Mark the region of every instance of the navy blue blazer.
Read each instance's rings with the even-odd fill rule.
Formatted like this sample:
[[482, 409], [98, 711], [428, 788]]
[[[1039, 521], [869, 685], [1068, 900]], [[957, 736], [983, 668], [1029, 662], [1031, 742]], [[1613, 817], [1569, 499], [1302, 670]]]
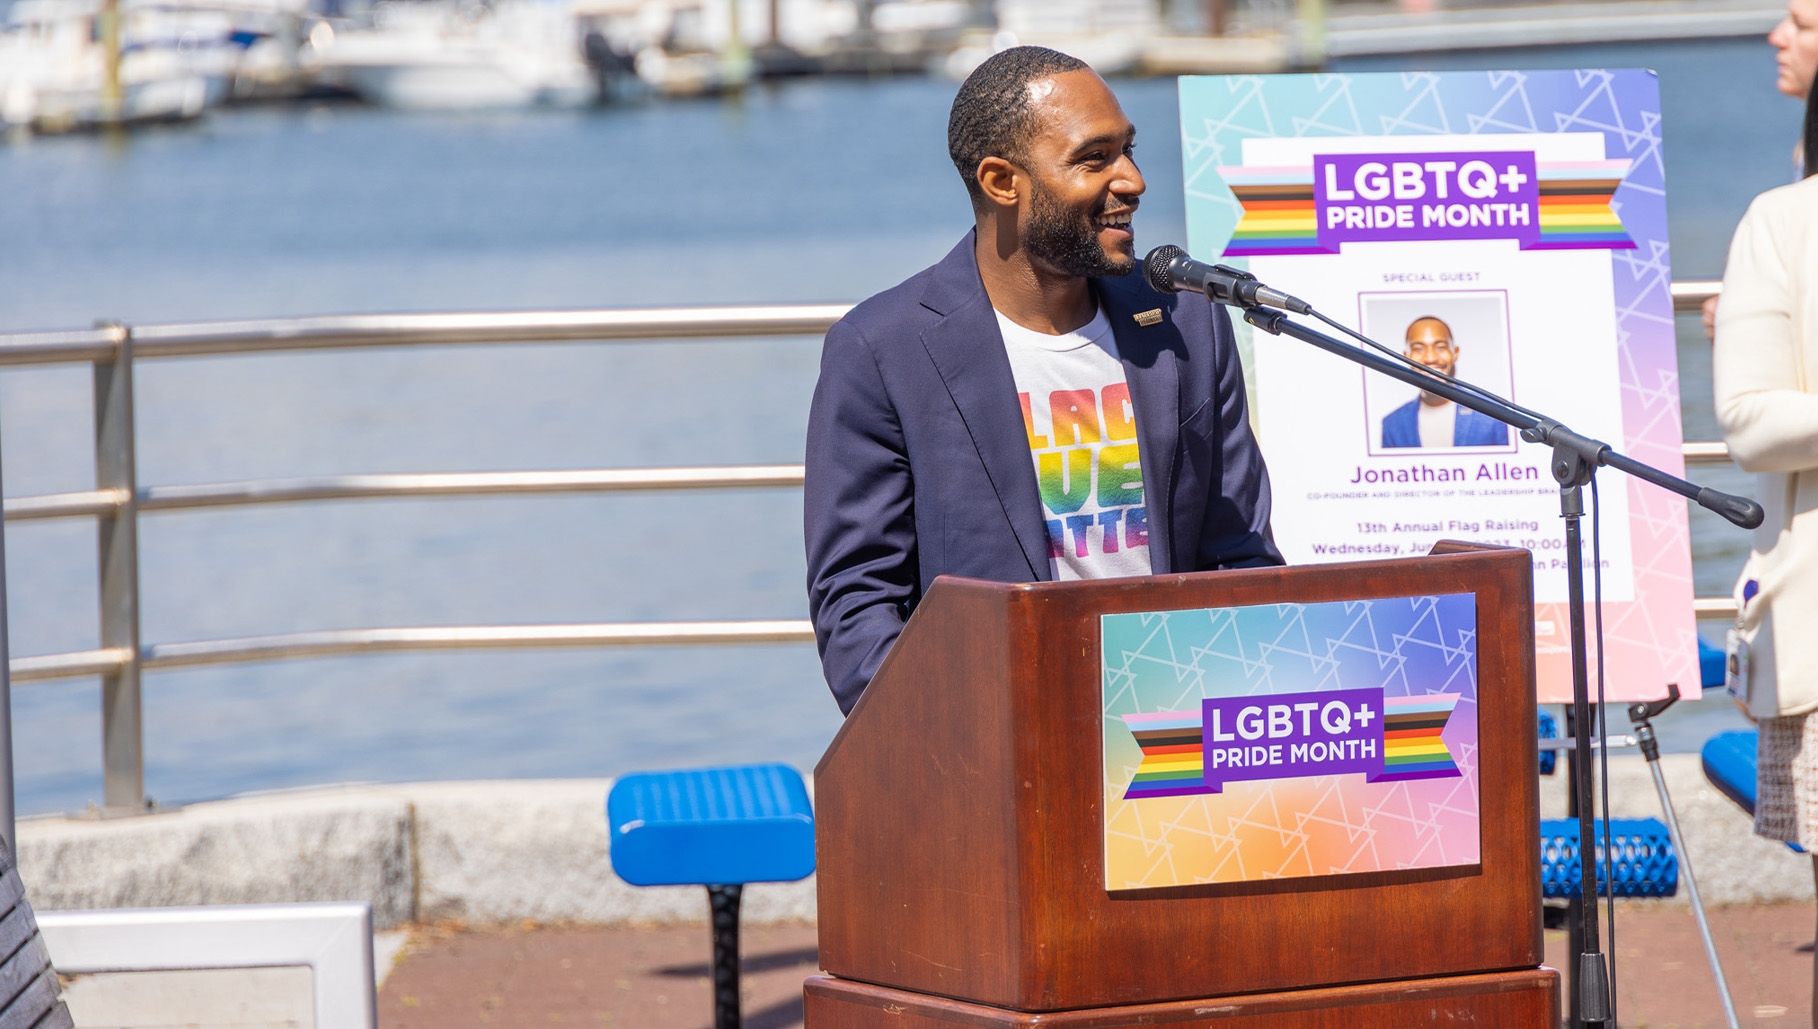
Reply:
[[[1506, 446], [1509, 440], [1508, 426], [1488, 416], [1461, 406], [1456, 406], [1452, 446]], [[1418, 397], [1393, 410], [1382, 422], [1382, 448], [1420, 448], [1417, 407], [1420, 402]]]
[[[940, 263], [859, 305], [827, 332], [806, 440], [805, 525], [809, 602], [825, 676], [843, 712], [850, 712], [930, 583], [941, 573], [1016, 583], [1049, 579], [1048, 538], [1020, 404], [998, 324], [975, 263], [975, 233], [969, 233]], [[1153, 570], [1156, 574], [1283, 563], [1269, 530], [1270, 491], [1266, 467], [1248, 424], [1242, 370], [1227, 314], [1197, 294], [1156, 293], [1137, 275], [1091, 283], [1113, 329], [1126, 374], [1136, 423]], [[1146, 328], [1133, 315], [1158, 308], [1163, 319]]]

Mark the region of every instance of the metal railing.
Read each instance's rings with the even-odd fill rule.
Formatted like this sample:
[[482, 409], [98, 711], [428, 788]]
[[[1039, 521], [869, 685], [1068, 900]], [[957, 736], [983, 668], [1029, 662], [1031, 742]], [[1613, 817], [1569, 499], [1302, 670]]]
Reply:
[[[94, 367], [96, 484], [92, 490], [6, 499], [6, 522], [79, 516], [96, 518], [99, 538], [99, 647], [91, 650], [10, 659], [10, 679], [18, 683], [87, 676], [101, 677], [105, 808], [113, 812], [145, 809], [141, 678], [144, 671], [199, 665], [390, 651], [463, 648], [580, 647], [812, 641], [812, 629], [806, 620], [385, 628], [315, 631], [202, 641], [146, 644], [141, 638], [137, 530], [141, 512], [339, 499], [801, 487], [804, 471], [800, 465], [438, 474], [361, 474], [187, 485], [142, 486], [137, 480], [133, 387], [134, 362], [153, 358], [308, 349], [818, 335], [849, 310], [849, 305], [800, 305], [501, 314], [450, 314], [323, 317], [147, 326], [103, 325], [93, 330], [0, 335], [0, 366], [88, 363]], [[1720, 284], [1690, 281], [1672, 285], [1676, 311], [1695, 310]], [[11, 759], [0, 752], [0, 819], [11, 842]], [[1722, 442], [1686, 443], [1687, 463], [1721, 463], [1729, 459]], [[1734, 615], [1729, 598], [1699, 598], [1698, 617]]]
[[[0, 335], [0, 366], [90, 363], [94, 376], [96, 483], [93, 490], [7, 499], [3, 506], [6, 521], [83, 516], [97, 519], [99, 540], [99, 646], [92, 650], [17, 658], [7, 663], [14, 682], [100, 676], [102, 689], [103, 804], [110, 811], [142, 811], [145, 805], [141, 679], [144, 671], [195, 665], [386, 651], [464, 648], [599, 646], [812, 641], [807, 621], [775, 621], [385, 628], [306, 632], [233, 639], [147, 644], [141, 639], [137, 529], [141, 512], [334, 499], [785, 487], [801, 486], [801, 466], [631, 469], [449, 474], [353, 475], [148, 487], [137, 482], [132, 373], [137, 360], [311, 349], [809, 335], [822, 333], [849, 309], [848, 304], [501, 314], [347, 316], [144, 326], [102, 325], [92, 330]], [[10, 812], [0, 811], [10, 841]]]

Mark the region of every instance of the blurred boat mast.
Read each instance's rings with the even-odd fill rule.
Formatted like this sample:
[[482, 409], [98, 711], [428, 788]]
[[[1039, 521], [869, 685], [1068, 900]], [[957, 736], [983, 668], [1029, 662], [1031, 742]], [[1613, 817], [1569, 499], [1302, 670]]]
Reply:
[[104, 0], [99, 17], [104, 66], [104, 77], [101, 95], [101, 118], [106, 124], [119, 125], [123, 116], [123, 95], [121, 75], [122, 37], [119, 0]]

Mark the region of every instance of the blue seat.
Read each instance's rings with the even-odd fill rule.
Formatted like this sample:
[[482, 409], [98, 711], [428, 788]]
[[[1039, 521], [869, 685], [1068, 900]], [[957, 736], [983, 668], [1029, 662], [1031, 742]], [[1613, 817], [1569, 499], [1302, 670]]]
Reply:
[[[1758, 729], [1722, 731], [1708, 740], [1701, 750], [1702, 767], [1707, 780], [1722, 793], [1752, 816], [1755, 812], [1757, 800], [1758, 767], [1757, 763]], [[1787, 841], [1786, 846], [1797, 853], [1807, 852], [1799, 844]]]
[[612, 867], [622, 879], [635, 885], [723, 885], [800, 880], [815, 871], [814, 819], [801, 774], [783, 764], [764, 764], [629, 774], [612, 786], [606, 805]]
[[[1678, 862], [1667, 827], [1659, 819], [1611, 819], [1610, 828], [1614, 864], [1608, 875], [1615, 881], [1614, 896], [1621, 898], [1657, 898], [1674, 896], [1677, 892]], [[1573, 899], [1580, 896], [1582, 877], [1578, 820], [1574, 819], [1545, 819], [1539, 825], [1544, 898]], [[1598, 897], [1611, 895], [1602, 859], [1603, 821], [1595, 822], [1598, 852]]]
[[1757, 793], [1757, 756], [1758, 730], [1750, 729], [1726, 731], [1709, 738], [1701, 749], [1702, 767], [1707, 779], [1721, 792], [1751, 815], [1755, 812]]
[[705, 885], [711, 914], [714, 1023], [716, 1029], [736, 1029], [741, 1023], [739, 923], [744, 883], [794, 881], [810, 875], [816, 866], [813, 811], [800, 773], [784, 764], [764, 764], [628, 774], [614, 784], [605, 803], [612, 868], [625, 881], [638, 886]]
[[[1544, 740], [1555, 739], [1559, 737], [1558, 721], [1548, 712], [1543, 710], [1538, 712], [1538, 737]], [[1552, 776], [1555, 772], [1558, 752], [1550, 749], [1544, 749], [1539, 752], [1538, 770], [1540, 775]]]
[[1722, 688], [1725, 684], [1725, 674], [1726, 656], [1724, 651], [1707, 642], [1701, 636], [1698, 640], [1698, 650], [1701, 685], [1705, 688]]
[[[1757, 763], [1758, 729], [1728, 731], [1712, 736], [1701, 749], [1702, 767], [1707, 780], [1722, 793], [1752, 816], [1756, 806], [1758, 770]], [[1725, 684], [1725, 652], [1699, 638], [1699, 652], [1703, 687], [1722, 689]], [[1799, 853], [1806, 853], [1797, 843], [1787, 842], [1788, 848]]]

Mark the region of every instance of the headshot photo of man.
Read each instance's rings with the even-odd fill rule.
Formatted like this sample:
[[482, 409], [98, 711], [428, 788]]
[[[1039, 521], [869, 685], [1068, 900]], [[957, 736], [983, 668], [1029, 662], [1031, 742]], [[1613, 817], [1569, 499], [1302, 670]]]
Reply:
[[[1418, 396], [1391, 411], [1381, 422], [1381, 447], [1386, 448], [1439, 448], [1493, 446], [1505, 446], [1509, 443], [1508, 426], [1489, 417], [1463, 407], [1424, 389]], [[1447, 375], [1455, 375], [1460, 348], [1448, 323], [1434, 315], [1422, 315], [1409, 324], [1404, 334], [1404, 354], [1413, 361]]]

